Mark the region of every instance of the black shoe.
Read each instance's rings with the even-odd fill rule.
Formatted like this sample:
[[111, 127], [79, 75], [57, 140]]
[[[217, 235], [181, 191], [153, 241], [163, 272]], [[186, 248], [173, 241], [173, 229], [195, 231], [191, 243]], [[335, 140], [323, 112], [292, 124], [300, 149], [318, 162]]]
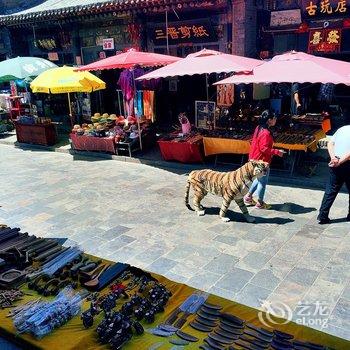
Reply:
[[347, 216], [346, 220], [349, 221], [350, 221], [350, 212]]
[[331, 220], [328, 218], [324, 218], [326, 219], [318, 219], [318, 223], [321, 225], [328, 224], [330, 224]]

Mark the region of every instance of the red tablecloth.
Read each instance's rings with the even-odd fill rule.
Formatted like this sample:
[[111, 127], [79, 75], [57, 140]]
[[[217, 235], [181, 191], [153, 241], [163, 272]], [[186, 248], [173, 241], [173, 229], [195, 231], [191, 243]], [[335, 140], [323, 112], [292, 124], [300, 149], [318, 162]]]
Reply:
[[180, 142], [172, 140], [171, 141], [159, 140], [158, 142], [163, 159], [167, 161], [171, 160], [175, 160], [184, 163], [188, 163], [203, 162], [203, 154], [202, 150], [203, 146], [203, 140], [201, 139], [195, 142]]
[[105, 137], [101, 138], [99, 137], [85, 136], [81, 136], [74, 134], [70, 133], [70, 138], [72, 141], [73, 149], [77, 150], [88, 151], [100, 151], [107, 152], [115, 154], [116, 153], [115, 148], [114, 138], [112, 137]]

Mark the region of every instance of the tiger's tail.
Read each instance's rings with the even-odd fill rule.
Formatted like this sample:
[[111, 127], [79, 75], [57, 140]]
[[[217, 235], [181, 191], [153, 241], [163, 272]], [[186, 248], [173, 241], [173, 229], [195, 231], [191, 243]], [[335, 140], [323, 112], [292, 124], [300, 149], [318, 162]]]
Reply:
[[190, 179], [188, 179], [187, 182], [185, 196], [185, 203], [186, 207], [190, 210], [193, 210], [190, 205], [189, 202], [189, 195], [191, 184]]

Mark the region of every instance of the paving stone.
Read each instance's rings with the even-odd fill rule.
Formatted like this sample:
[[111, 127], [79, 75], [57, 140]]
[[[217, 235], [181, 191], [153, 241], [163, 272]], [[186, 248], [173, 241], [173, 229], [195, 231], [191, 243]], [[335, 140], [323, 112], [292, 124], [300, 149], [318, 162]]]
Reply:
[[171, 270], [176, 264], [176, 262], [172, 260], [166, 258], [162, 258], [162, 257], [155, 261], [147, 267], [147, 270], [160, 274], [164, 274]]
[[238, 239], [232, 235], [219, 235], [215, 237], [214, 240], [220, 242], [230, 245], [234, 245], [236, 244]]
[[350, 300], [350, 283], [349, 283], [344, 290], [342, 294], [342, 298], [347, 299], [345, 300]]
[[236, 263], [237, 263], [239, 259], [227, 254], [222, 254], [217, 257], [216, 257], [212, 260], [206, 265], [202, 268], [205, 270], [216, 273], [220, 273], [222, 274], [227, 272], [231, 270]]
[[269, 269], [265, 269], [258, 272], [257, 272], [255, 276], [251, 279], [251, 283], [257, 286], [260, 286], [271, 291], [274, 290], [281, 281], [281, 278], [279, 278], [275, 275], [273, 271]]
[[236, 267], [242, 268], [250, 271], [255, 272], [261, 269], [261, 267], [265, 265], [271, 258], [271, 256], [258, 252], [250, 252], [242, 259], [237, 263]]
[[350, 329], [350, 301], [340, 298], [333, 311], [329, 319], [331, 324], [340, 328], [346, 329]]
[[228, 300], [235, 301], [236, 294], [231, 291], [217, 287], [218, 286], [213, 286], [207, 291], [210, 293], [217, 296], [224, 298]]
[[272, 291], [249, 283], [236, 295], [235, 300], [236, 301], [245, 305], [256, 308], [260, 308], [262, 304], [262, 302], [266, 300], [272, 292]]
[[286, 277], [286, 279], [304, 286], [309, 286], [313, 284], [319, 274], [316, 271], [308, 269], [302, 268], [294, 268]]
[[207, 291], [218, 281], [221, 276], [218, 274], [213, 273], [209, 272], [199, 272], [199, 273], [195, 275], [190, 279], [187, 282], [188, 285], [192, 287], [201, 289], [202, 290]]
[[246, 285], [253, 275], [254, 274], [249, 271], [243, 270], [238, 268], [234, 268], [233, 270], [227, 273], [216, 283], [215, 287], [216, 287], [228, 290], [234, 292], [232, 293], [236, 293], [238, 292]]
[[324, 332], [340, 338], [350, 341], [350, 328], [346, 329], [337, 327], [332, 324], [328, 321], [326, 325], [322, 330]]

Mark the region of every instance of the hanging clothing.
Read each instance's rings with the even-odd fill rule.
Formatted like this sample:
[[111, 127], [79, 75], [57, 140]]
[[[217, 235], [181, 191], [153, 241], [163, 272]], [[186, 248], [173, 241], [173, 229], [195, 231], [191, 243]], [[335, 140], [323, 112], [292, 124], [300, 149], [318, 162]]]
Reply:
[[121, 72], [119, 79], [117, 83], [120, 87], [122, 91], [125, 101], [129, 101], [134, 98], [135, 92], [134, 85], [133, 74], [130, 70], [126, 69]]
[[143, 92], [143, 96], [144, 112], [146, 119], [149, 119], [154, 120], [154, 91], [147, 90]]
[[143, 116], [144, 113], [143, 108], [143, 91], [138, 90], [136, 93], [135, 104], [135, 112], [136, 116], [140, 117]]
[[133, 116], [134, 114], [134, 100], [133, 98], [129, 100], [124, 99], [124, 104], [126, 116], [125, 117]]
[[[141, 76], [145, 74], [146, 73], [144, 69], [139, 67], [133, 70], [133, 78], [136, 79]], [[135, 80], [136, 88], [138, 90], [142, 90], [143, 88], [143, 81], [141, 80], [139, 81]]]

